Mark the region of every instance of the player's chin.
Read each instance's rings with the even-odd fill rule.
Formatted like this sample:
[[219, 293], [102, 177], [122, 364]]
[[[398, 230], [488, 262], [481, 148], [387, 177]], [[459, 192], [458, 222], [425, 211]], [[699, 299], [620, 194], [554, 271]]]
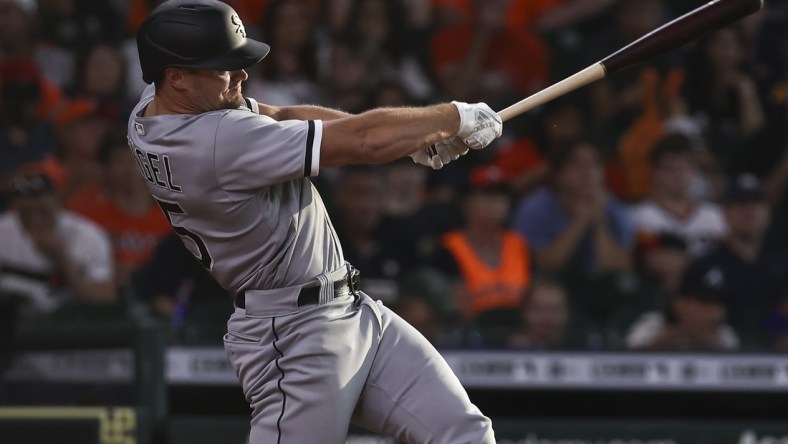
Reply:
[[225, 98], [224, 109], [233, 109], [241, 107], [244, 103], [244, 98], [240, 93], [237, 95], [233, 95]]

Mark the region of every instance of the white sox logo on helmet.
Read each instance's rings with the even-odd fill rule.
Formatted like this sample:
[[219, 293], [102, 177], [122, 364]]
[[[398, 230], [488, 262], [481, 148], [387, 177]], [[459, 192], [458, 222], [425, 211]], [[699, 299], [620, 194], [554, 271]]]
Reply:
[[240, 33], [245, 39], [246, 35], [246, 34], [244, 26], [239, 16], [237, 15], [232, 15], [231, 20], [231, 21], [234, 25], [238, 25], [235, 31], [236, 33]]

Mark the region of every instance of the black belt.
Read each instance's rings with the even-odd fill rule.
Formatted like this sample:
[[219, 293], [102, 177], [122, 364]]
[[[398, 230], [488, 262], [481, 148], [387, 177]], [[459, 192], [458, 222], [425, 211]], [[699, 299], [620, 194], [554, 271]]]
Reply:
[[[360, 282], [360, 274], [357, 269], [352, 269], [350, 279], [346, 278], [334, 283], [334, 296], [338, 297], [349, 294], [354, 294], [358, 290], [358, 286]], [[298, 307], [313, 304], [318, 304], [321, 286], [312, 286], [310, 287], [303, 287], [300, 291], [297, 301]], [[245, 292], [235, 294], [235, 306], [245, 310]]]

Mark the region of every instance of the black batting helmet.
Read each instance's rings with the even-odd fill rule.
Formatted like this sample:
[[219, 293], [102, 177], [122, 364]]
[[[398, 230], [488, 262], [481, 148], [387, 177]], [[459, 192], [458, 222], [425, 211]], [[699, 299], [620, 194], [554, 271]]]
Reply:
[[227, 4], [217, 0], [169, 0], [156, 7], [142, 24], [137, 34], [137, 44], [144, 81], [149, 84], [161, 77], [166, 67], [184, 67], [231, 71], [249, 67], [257, 63], [267, 55], [270, 49], [267, 44], [247, 38], [245, 29], [239, 17], [233, 8]]

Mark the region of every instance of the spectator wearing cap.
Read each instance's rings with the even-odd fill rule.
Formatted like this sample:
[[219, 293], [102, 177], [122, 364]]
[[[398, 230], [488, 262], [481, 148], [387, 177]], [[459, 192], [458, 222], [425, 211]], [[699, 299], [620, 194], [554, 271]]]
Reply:
[[[44, 106], [46, 89], [38, 69], [31, 60], [14, 58], [0, 61], [0, 122], [4, 123], [0, 127], [0, 180], [5, 188], [18, 168], [27, 163], [39, 161], [56, 150], [57, 143], [53, 129], [43, 116], [51, 104]], [[58, 100], [54, 96], [51, 100]]]
[[47, 172], [53, 179], [64, 200], [68, 200], [72, 194], [89, 185], [100, 183], [103, 175], [98, 157], [102, 142], [108, 133], [111, 126], [102, 114], [99, 105], [95, 100], [84, 98], [78, 98], [70, 101], [63, 106], [57, 115], [55, 123], [58, 142], [58, 148], [54, 156], [48, 156], [46, 163]]
[[739, 348], [740, 344], [739, 338], [733, 328], [725, 323], [726, 311], [723, 295], [725, 282], [721, 272], [717, 267], [705, 270], [690, 269], [684, 274], [679, 291], [672, 298], [666, 310], [644, 313], [632, 326], [626, 339], [627, 347], [634, 349], [670, 350], [734, 350]]
[[657, 143], [650, 154], [651, 174], [651, 196], [633, 209], [633, 219], [639, 236], [669, 234], [681, 237], [687, 244], [689, 253], [696, 257], [710, 250], [725, 233], [728, 228], [720, 206], [698, 197], [694, 191], [698, 178], [697, 154], [689, 137], [679, 134], [665, 136]]
[[670, 305], [672, 296], [679, 292], [682, 277], [690, 260], [686, 242], [680, 237], [667, 233], [647, 234], [638, 236], [635, 252], [635, 261], [636, 283], [633, 290], [627, 294], [628, 297], [617, 303], [607, 323], [607, 347], [612, 348], [623, 346], [627, 333], [633, 322], [645, 313], [663, 309]]
[[759, 178], [751, 174], [739, 174], [732, 178], [727, 188], [723, 203], [723, 211], [730, 230], [716, 249], [689, 264], [688, 272], [699, 274], [715, 271], [722, 283], [724, 302], [729, 312], [729, 321], [742, 338], [747, 347], [765, 346], [764, 322], [776, 309], [780, 297], [788, 286], [788, 251], [779, 246], [767, 244], [764, 240], [771, 221], [771, 210]]
[[462, 227], [444, 234], [441, 240], [441, 246], [436, 253], [434, 263], [437, 268], [454, 281], [454, 298], [461, 314], [467, 322], [482, 322], [479, 318], [483, 315], [489, 317], [488, 313], [502, 310], [515, 313], [530, 285], [531, 277], [531, 259], [526, 239], [506, 226], [511, 204], [506, 183], [480, 174], [473, 174], [469, 190], [464, 200], [464, 223]]
[[54, 310], [63, 302], [74, 299], [95, 302], [106, 302], [115, 300], [116, 293], [112, 278], [113, 266], [110, 243], [104, 231], [90, 221], [61, 208], [60, 202], [51, 181], [44, 174], [28, 173], [16, 177], [12, 184], [14, 192], [11, 202], [11, 209], [0, 215], [0, 277], [0, 292], [17, 296], [21, 301], [21, 312], [28, 315], [42, 314]]

